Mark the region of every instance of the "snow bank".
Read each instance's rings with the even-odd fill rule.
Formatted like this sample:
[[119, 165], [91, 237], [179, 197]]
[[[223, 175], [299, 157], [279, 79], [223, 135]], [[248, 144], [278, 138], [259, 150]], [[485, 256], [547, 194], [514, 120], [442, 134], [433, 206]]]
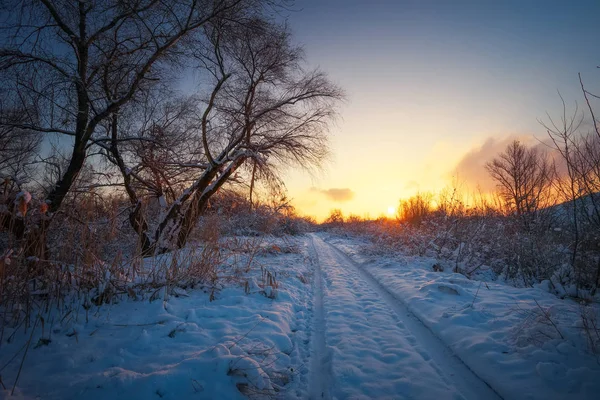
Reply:
[[437, 336], [448, 346], [478, 375], [506, 399], [596, 399], [600, 390], [600, 360], [589, 351], [583, 333], [580, 317], [580, 305], [571, 300], [562, 300], [540, 288], [516, 288], [497, 283], [470, 280], [462, 275], [449, 272], [433, 272], [432, 266], [436, 263], [435, 259], [397, 255], [393, 258], [380, 256], [366, 256], [360, 252], [360, 242], [331, 236], [329, 241], [349, 256], [386, 288], [389, 293], [402, 302]]
[[[219, 271], [223, 288], [175, 290], [166, 302], [161, 295], [153, 302], [122, 299], [121, 303], [90, 308], [88, 323], [83, 309], [67, 315], [61, 322], [44, 313], [45, 327], [38, 325], [31, 342], [15, 392], [15, 398], [35, 399], [176, 399], [199, 398], [242, 399], [251, 394], [302, 398], [306, 381], [305, 374], [307, 332], [310, 325], [310, 317], [307, 312], [312, 300], [310, 286], [298, 279], [298, 274], [310, 274], [303, 253], [276, 254], [257, 255], [250, 271], [235, 273], [233, 261]], [[7, 390], [0, 391], [0, 398], [8, 398], [16, 378], [30, 331], [5, 327], [4, 336], [0, 349], [0, 367], [6, 366], [0, 373]], [[268, 298], [263, 293], [262, 271], [266, 268], [276, 274], [278, 286], [276, 299]], [[246, 291], [245, 281], [254, 281], [254, 290]], [[236, 262], [244, 263], [243, 253]]]

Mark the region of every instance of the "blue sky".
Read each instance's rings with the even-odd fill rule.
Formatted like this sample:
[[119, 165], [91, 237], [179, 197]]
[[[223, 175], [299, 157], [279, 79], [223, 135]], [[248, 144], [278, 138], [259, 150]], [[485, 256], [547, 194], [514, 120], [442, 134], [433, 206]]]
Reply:
[[[542, 137], [545, 133], [538, 120], [546, 118], [546, 112], [558, 117], [561, 107], [558, 90], [570, 106], [582, 101], [577, 75], [580, 71], [589, 89], [598, 88], [600, 57], [596, 47], [600, 36], [600, 1], [384, 1], [298, 0], [287, 18], [298, 42], [304, 45], [309, 65], [322, 67], [348, 93], [348, 102], [341, 108], [340, 119], [332, 131], [332, 159], [324, 173], [316, 177], [290, 171], [286, 183], [301, 212], [323, 216], [332, 208], [341, 208], [345, 211], [374, 216], [418, 190], [437, 190], [447, 183], [456, 165], [467, 152], [472, 152], [492, 139], [501, 145], [506, 137]], [[313, 185], [322, 190], [333, 188], [348, 188], [356, 195], [343, 202], [336, 202], [310, 189]]]

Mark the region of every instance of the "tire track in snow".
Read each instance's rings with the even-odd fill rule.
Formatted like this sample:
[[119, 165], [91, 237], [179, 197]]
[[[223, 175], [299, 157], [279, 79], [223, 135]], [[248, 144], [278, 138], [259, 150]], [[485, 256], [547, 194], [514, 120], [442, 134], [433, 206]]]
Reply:
[[[391, 292], [368, 272], [363, 269], [346, 254], [335, 246], [317, 237], [317, 240], [328, 246], [339, 256], [339, 260], [350, 266], [369, 287], [381, 297], [408, 331], [412, 332], [413, 338], [408, 340], [426, 360], [430, 357], [436, 365], [434, 366], [437, 372], [449, 382], [467, 399], [503, 399], [492, 387], [467, 365], [426, 326], [415, 314], [411, 312], [401, 300]], [[317, 236], [312, 235], [311, 241]], [[424, 352], [417, 347], [423, 348]]]
[[311, 351], [310, 364], [309, 395], [312, 400], [322, 399], [329, 400], [330, 396], [329, 384], [332, 375], [331, 366], [331, 351], [328, 350], [326, 343], [325, 328], [325, 316], [323, 302], [323, 278], [318, 256], [313, 240], [312, 236], [310, 237], [311, 257], [314, 267], [313, 286], [314, 290], [313, 299], [313, 327], [311, 335]]

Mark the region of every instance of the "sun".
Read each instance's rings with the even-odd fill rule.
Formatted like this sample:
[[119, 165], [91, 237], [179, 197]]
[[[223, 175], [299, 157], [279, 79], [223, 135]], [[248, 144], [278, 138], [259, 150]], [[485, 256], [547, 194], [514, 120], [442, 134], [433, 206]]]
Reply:
[[391, 206], [389, 206], [387, 210], [388, 215], [393, 216], [396, 212], [396, 211], [395, 207]]

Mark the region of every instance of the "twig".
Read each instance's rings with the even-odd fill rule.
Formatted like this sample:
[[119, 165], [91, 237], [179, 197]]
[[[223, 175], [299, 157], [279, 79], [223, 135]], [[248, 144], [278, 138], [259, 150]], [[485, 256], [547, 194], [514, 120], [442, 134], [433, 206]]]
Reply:
[[561, 338], [562, 339], [564, 340], [564, 337], [556, 325], [552, 320], [550, 317], [550, 316], [540, 305], [535, 298], [534, 301], [545, 317], [552, 325], [555, 329]]
[[4, 370], [18, 355], [27, 345], [27, 343], [25, 343], [13, 356], [11, 359], [0, 368], [0, 372]]
[[266, 317], [262, 317], [261, 315], [261, 317], [246, 333], [239, 338], [227, 348], [231, 349], [238, 343], [246, 337], [255, 329], [257, 325], [266, 319]]
[[472, 309], [474, 305], [474, 303], [477, 297], [481, 286], [483, 282], [481, 280], [477, 290], [472, 302], [471, 307]]

